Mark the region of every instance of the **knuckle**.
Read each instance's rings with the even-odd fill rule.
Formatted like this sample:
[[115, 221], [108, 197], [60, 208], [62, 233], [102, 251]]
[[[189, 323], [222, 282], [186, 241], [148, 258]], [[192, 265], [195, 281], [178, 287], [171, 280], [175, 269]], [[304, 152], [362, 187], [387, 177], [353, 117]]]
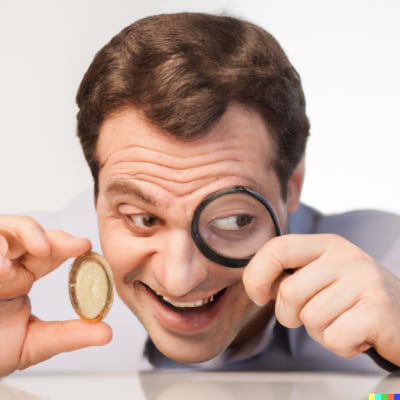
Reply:
[[277, 303], [276, 306], [275, 312], [277, 320], [284, 326], [288, 328], [297, 328], [302, 325], [302, 324], [297, 315], [293, 310], [288, 309], [281, 303]]
[[355, 348], [346, 336], [347, 335], [339, 334], [333, 329], [326, 329], [323, 333], [323, 344], [326, 348], [334, 353], [339, 356], [345, 358], [349, 358], [354, 356], [357, 352]]
[[21, 220], [25, 223], [33, 226], [37, 226], [38, 224], [37, 222], [33, 217], [29, 216], [20, 216]]
[[288, 284], [287, 285], [287, 280], [283, 280], [285, 281], [282, 281], [279, 287], [279, 296], [282, 302], [289, 303], [290, 301], [291, 296], [290, 295], [290, 288]]
[[30, 216], [20, 215], [3, 215], [1, 216], [0, 217], [0, 228], [14, 230], [19, 228], [17, 227], [26, 226], [33, 226], [38, 225], [38, 224], [35, 219]]
[[363, 261], [367, 260], [369, 261], [373, 259], [354, 243], [340, 235], [335, 233], [325, 233], [322, 234], [332, 251], [334, 251], [341, 255], [346, 254], [349, 259], [359, 260]]
[[290, 285], [285, 284], [278, 294], [275, 310], [277, 318], [283, 325], [290, 328], [294, 328], [299, 327], [302, 323], [298, 315], [299, 311], [299, 307], [296, 301], [294, 300], [290, 290]]
[[373, 293], [373, 297], [377, 299], [382, 295], [385, 290], [385, 284], [384, 279], [376, 264], [373, 260], [371, 261], [366, 258], [362, 259], [361, 256], [358, 260], [353, 260], [352, 268], [357, 269], [359, 273], [353, 274], [353, 278], [356, 279], [356, 275], [358, 276], [357, 282], [360, 288], [362, 287], [366, 290], [370, 289]]
[[314, 331], [321, 331], [319, 313], [315, 312], [315, 310], [311, 307], [305, 307], [300, 311], [299, 315], [300, 319], [305, 326], [309, 329], [313, 330]]
[[357, 248], [352, 253], [350, 257], [350, 262], [355, 266], [359, 266], [359, 267], [364, 269], [365, 271], [368, 266], [369, 271], [372, 272], [376, 271], [377, 272], [376, 264], [372, 257], [368, 255], [368, 254]]
[[278, 294], [281, 302], [284, 303], [287, 308], [291, 308], [295, 307], [298, 303], [298, 300], [296, 295], [296, 291], [291, 283], [291, 279], [287, 278], [281, 281], [279, 288], [279, 292]]
[[29, 216], [22, 215], [20, 216], [10, 216], [9, 226], [16, 230], [24, 229], [24, 230], [28, 229], [32, 229], [36, 228], [40, 226], [36, 220], [33, 217]]
[[282, 240], [283, 236], [277, 236], [272, 238], [267, 242], [267, 246], [269, 251], [269, 256], [272, 256], [274, 261], [277, 263], [282, 264], [282, 262], [280, 258], [279, 257], [280, 254], [287, 254], [290, 250], [291, 249], [288, 241], [286, 240]]
[[333, 233], [324, 233], [323, 235], [327, 240], [328, 241], [334, 243], [338, 242], [342, 242], [346, 240], [341, 236], [339, 234]]
[[246, 292], [249, 297], [254, 301], [258, 303], [264, 303], [270, 300], [270, 293], [268, 288], [266, 288], [264, 282], [259, 279], [255, 279], [253, 275], [246, 270], [242, 277], [242, 281]]

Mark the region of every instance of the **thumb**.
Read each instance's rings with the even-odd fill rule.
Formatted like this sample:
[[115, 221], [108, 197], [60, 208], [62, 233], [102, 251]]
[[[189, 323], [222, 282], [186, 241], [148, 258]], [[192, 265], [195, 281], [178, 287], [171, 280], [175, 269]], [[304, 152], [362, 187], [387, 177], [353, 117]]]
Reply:
[[53, 356], [63, 352], [67, 352], [91, 346], [99, 346], [104, 345], [110, 342], [112, 338], [112, 330], [110, 326], [103, 322], [92, 323], [81, 320], [58, 321], [50, 322], [40, 320], [32, 315], [32, 319], [29, 325], [25, 341], [20, 360], [19, 369], [23, 369], [43, 361]]

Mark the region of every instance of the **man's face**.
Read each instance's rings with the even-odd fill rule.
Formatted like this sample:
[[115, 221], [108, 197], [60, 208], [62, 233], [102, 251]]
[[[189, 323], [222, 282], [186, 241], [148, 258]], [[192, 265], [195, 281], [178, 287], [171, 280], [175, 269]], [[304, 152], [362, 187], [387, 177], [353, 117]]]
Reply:
[[248, 187], [261, 193], [277, 211], [282, 225], [286, 225], [287, 206], [280, 196], [279, 183], [272, 167], [273, 146], [267, 129], [260, 116], [255, 112], [234, 105], [229, 107], [217, 125], [204, 137], [187, 143], [172, 138], [150, 124], [135, 109], [126, 109], [108, 118], [101, 127], [97, 155], [101, 168], [99, 176], [99, 191], [97, 206], [102, 249], [112, 268], [117, 291], [120, 297], [142, 322], [157, 348], [170, 358], [180, 362], [193, 363], [211, 359], [233, 343], [246, 341], [266, 324], [269, 310], [262, 309], [251, 302], [246, 294], [242, 281], [243, 270], [223, 267], [206, 259], [195, 246], [190, 235], [190, 224], [195, 208], [205, 196], [221, 189], [239, 185]]

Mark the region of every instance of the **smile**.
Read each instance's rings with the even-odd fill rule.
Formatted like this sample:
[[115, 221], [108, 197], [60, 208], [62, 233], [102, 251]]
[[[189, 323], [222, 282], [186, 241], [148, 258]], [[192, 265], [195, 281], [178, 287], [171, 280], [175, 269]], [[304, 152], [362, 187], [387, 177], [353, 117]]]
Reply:
[[142, 286], [147, 293], [150, 303], [149, 314], [154, 315], [156, 323], [162, 326], [169, 331], [179, 335], [192, 334], [204, 331], [218, 323], [224, 308], [224, 305], [229, 297], [229, 286], [204, 297], [192, 298], [174, 298], [170, 298], [167, 293], [159, 293], [141, 281]]
[[173, 300], [165, 296], [158, 293], [152, 289], [148, 286], [144, 284], [147, 289], [154, 295], [158, 298], [158, 300], [167, 305], [174, 308], [183, 309], [194, 309], [206, 306], [206, 305], [210, 305], [216, 302], [222, 296], [226, 289], [224, 289], [212, 295], [205, 298], [193, 301], [179, 301]]
[[168, 303], [175, 307], [182, 308], [191, 308], [200, 307], [207, 304], [214, 302], [215, 295], [211, 295], [210, 297], [192, 302], [190, 302], [174, 301], [164, 296], [161, 296], [157, 294], [158, 297], [162, 297], [163, 301]]

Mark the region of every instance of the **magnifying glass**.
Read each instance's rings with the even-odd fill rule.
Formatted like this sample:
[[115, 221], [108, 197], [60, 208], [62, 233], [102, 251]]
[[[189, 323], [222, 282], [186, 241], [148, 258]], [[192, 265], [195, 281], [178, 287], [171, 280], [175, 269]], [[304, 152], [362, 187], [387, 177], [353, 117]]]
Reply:
[[236, 186], [212, 193], [203, 200], [195, 210], [191, 226], [192, 237], [199, 250], [210, 260], [226, 267], [237, 268], [246, 266], [257, 251], [272, 237], [282, 235], [277, 215], [271, 205], [261, 194], [243, 186]]

